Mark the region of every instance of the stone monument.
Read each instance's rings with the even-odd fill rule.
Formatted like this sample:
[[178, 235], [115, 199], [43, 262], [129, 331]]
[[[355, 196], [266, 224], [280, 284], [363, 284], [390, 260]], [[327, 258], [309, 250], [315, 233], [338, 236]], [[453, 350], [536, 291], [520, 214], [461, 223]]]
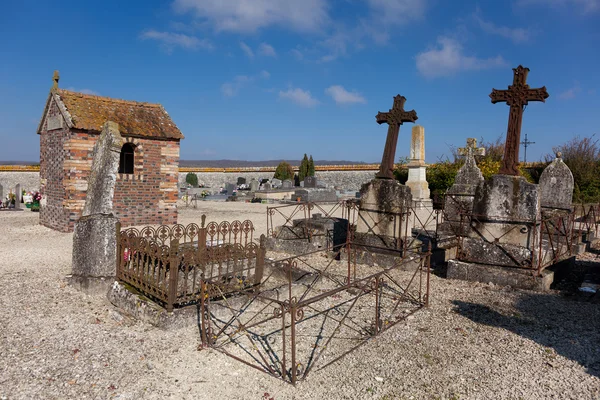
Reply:
[[417, 125], [412, 128], [411, 146], [409, 163], [407, 164], [408, 172], [408, 179], [406, 184], [411, 190], [413, 200], [412, 205], [413, 211], [411, 217], [413, 227], [419, 229], [435, 229], [436, 219], [433, 210], [433, 203], [430, 197], [430, 191], [426, 178], [425, 147], [425, 135], [423, 126]]
[[458, 149], [459, 155], [464, 156], [466, 160], [457, 173], [454, 184], [447, 191], [444, 201], [444, 221], [439, 231], [441, 236], [448, 236], [455, 235], [467, 232], [469, 225], [469, 217], [472, 213], [474, 197], [477, 189], [484, 181], [483, 175], [477, 165], [474, 156], [481, 156], [485, 155], [485, 148], [477, 148], [477, 139], [468, 137], [466, 147]]
[[113, 214], [113, 200], [121, 150], [123, 143], [118, 124], [108, 121], [104, 125], [100, 136], [94, 147], [92, 164], [89, 178], [85, 205], [81, 217], [76, 223], [73, 238], [73, 258], [71, 283], [80, 289], [89, 292], [93, 292], [106, 289], [115, 276], [117, 253], [116, 233], [119, 224], [117, 219]]
[[253, 192], [257, 191], [259, 187], [259, 182], [257, 180], [253, 178], [250, 182], [249, 187], [250, 187], [250, 191]]
[[530, 101], [544, 101], [548, 96], [545, 87], [537, 89], [530, 89], [526, 82], [529, 69], [520, 66], [514, 69], [513, 85], [507, 90], [493, 90], [490, 96], [492, 103], [504, 101], [510, 106], [509, 118], [503, 163], [499, 173], [477, 186], [475, 193], [468, 231], [463, 236], [456, 260], [449, 260], [447, 274], [448, 278], [479, 281], [530, 289], [544, 290], [548, 289], [553, 279], [552, 273], [536, 268], [540, 258], [541, 216], [540, 189], [538, 185], [530, 183], [518, 173], [518, 155], [523, 108]]
[[393, 173], [395, 153], [400, 126], [405, 122], [415, 122], [418, 117], [414, 110], [404, 111], [405, 96], [396, 95], [393, 106], [388, 112], [379, 112], [376, 117], [377, 124], [387, 123], [389, 126], [380, 169], [375, 179], [363, 185], [360, 191], [360, 198], [359, 213], [354, 243], [399, 250], [403, 248], [404, 237], [411, 234], [406, 222], [412, 201], [411, 189], [394, 179]]
[[558, 152], [554, 161], [547, 166], [542, 173], [539, 181], [541, 201], [541, 205], [543, 209], [555, 209], [568, 211], [572, 211], [572, 199], [574, 187], [574, 179], [572, 173], [566, 164], [562, 161], [562, 154]]

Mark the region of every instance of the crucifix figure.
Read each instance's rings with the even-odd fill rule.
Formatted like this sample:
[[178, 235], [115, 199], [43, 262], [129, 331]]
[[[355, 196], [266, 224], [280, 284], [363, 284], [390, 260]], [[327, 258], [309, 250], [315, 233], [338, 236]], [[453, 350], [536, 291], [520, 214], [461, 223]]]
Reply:
[[406, 100], [405, 96], [397, 95], [394, 99], [393, 107], [387, 112], [379, 112], [376, 116], [376, 120], [378, 124], [386, 123], [389, 124], [387, 136], [379, 172], [376, 177], [380, 179], [394, 179], [393, 171], [395, 154], [400, 126], [405, 122], [415, 122], [418, 118], [415, 110], [407, 111], [404, 110], [404, 104]]
[[520, 174], [518, 169], [519, 157], [520, 136], [524, 107], [531, 101], [538, 101], [545, 102], [545, 99], [549, 97], [545, 87], [533, 89], [530, 88], [526, 81], [529, 70], [520, 65], [512, 70], [514, 71], [513, 84], [508, 86], [508, 90], [501, 90], [493, 89], [492, 93], [489, 95], [493, 104], [500, 102], [506, 102], [510, 107], [508, 126], [504, 152], [503, 163], [500, 169], [499, 174], [518, 176]]

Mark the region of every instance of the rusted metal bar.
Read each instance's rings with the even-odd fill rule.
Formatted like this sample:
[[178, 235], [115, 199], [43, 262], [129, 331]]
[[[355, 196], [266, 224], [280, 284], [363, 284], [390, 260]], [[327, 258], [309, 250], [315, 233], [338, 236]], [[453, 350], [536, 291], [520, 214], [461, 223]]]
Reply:
[[168, 295], [167, 306], [166, 308], [168, 312], [172, 312], [177, 298], [178, 270], [179, 272], [179, 256], [178, 258], [179, 241], [175, 239], [171, 241], [169, 256], [169, 274]]

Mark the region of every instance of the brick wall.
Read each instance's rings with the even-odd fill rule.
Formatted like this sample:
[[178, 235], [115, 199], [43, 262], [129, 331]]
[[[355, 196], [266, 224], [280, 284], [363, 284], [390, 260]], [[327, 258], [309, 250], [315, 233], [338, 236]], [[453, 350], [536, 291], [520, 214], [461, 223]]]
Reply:
[[64, 147], [69, 138], [69, 130], [63, 120], [63, 128], [47, 131], [48, 118], [58, 118], [62, 121], [62, 117], [58, 108], [53, 99], [52, 100], [40, 134], [40, 191], [43, 197], [42, 206], [40, 212], [40, 224], [59, 231], [66, 232], [70, 230], [68, 212], [64, 207], [64, 203], [66, 196], [65, 188], [63, 184], [64, 174], [64, 163], [66, 152]]
[[[115, 214], [123, 226], [140, 225], [177, 224], [177, 189], [179, 158], [179, 142], [125, 137], [126, 141], [131, 142], [135, 146], [133, 174], [118, 174], [115, 190], [114, 205]], [[40, 168], [41, 188], [44, 198], [40, 214], [40, 224], [64, 232], [72, 231], [75, 223], [81, 215], [85, 202], [87, 187], [87, 180], [91, 169], [93, 148], [99, 134], [65, 128], [47, 132], [45, 121], [40, 140]], [[49, 108], [48, 116], [53, 116], [59, 111], [53, 103]]]

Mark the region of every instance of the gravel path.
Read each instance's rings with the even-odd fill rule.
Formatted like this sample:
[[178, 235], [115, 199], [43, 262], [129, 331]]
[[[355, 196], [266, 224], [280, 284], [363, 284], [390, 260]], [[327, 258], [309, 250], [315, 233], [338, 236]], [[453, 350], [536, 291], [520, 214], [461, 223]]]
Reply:
[[[1, 239], [0, 244], [0, 399], [364, 399], [600, 399], [600, 304], [590, 302], [578, 296], [567, 296], [554, 292], [542, 294], [483, 284], [449, 280], [431, 276], [431, 307], [391, 329], [340, 361], [320, 371], [313, 371], [306, 380], [294, 387], [211, 350], [198, 351], [199, 337], [197, 327], [166, 331], [122, 317], [103, 296], [87, 296], [65, 284], [64, 278], [70, 271], [72, 234], [59, 233], [37, 225], [37, 213], [27, 212], [0, 212]], [[202, 211], [213, 221], [252, 219], [259, 234], [266, 230], [266, 206], [258, 204], [201, 202], [202, 210], [180, 208], [180, 223], [198, 222]], [[597, 256], [588, 254], [586, 259], [593, 262]]]

